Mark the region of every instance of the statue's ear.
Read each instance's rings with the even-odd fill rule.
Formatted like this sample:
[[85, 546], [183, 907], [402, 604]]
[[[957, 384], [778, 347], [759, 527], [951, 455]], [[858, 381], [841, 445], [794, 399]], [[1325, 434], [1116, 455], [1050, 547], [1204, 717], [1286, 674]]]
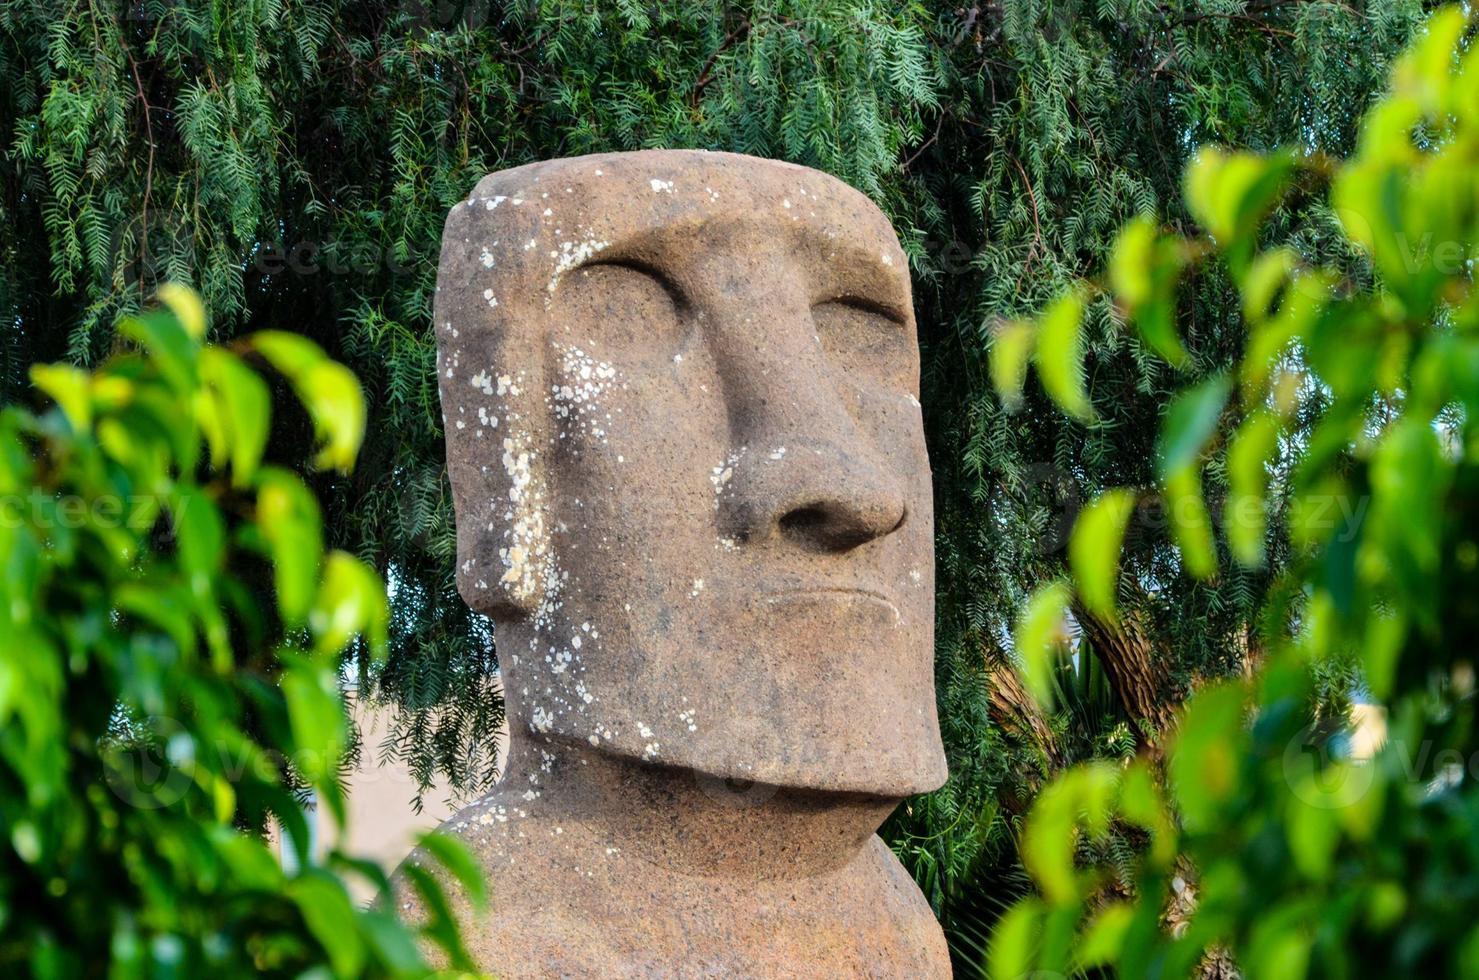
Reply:
[[484, 180], [469, 200], [453, 207], [445, 224], [434, 308], [438, 376], [457, 535], [457, 580], [460, 593], [471, 607], [499, 621], [532, 615], [542, 601], [547, 570], [554, 567], [546, 510], [549, 503], [545, 470], [552, 422], [544, 401], [546, 315], [542, 301], [544, 290], [523, 249], [507, 246], [530, 238], [529, 220], [518, 209], [486, 207], [497, 195], [487, 186], [499, 175]]

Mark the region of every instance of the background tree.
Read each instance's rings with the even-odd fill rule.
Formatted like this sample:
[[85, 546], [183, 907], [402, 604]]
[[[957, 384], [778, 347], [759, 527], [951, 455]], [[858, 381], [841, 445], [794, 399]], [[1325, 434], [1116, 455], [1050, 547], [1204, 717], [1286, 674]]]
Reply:
[[[492, 736], [502, 716], [487, 628], [457, 598], [429, 316], [442, 215], [485, 172], [545, 157], [648, 146], [702, 146], [783, 158], [831, 171], [873, 196], [893, 218], [912, 260], [926, 364], [924, 403], [939, 494], [939, 692], [953, 776], [946, 789], [903, 810], [888, 831], [946, 920], [981, 905], [980, 882], [1009, 895], [1016, 862], [1011, 825], [1041, 779], [1064, 761], [1151, 746], [1168, 705], [1197, 678], [1239, 670], [1266, 577], [1242, 571], [1209, 585], [1186, 578], [1154, 534], [1131, 529], [1126, 560], [1146, 587], [1113, 631], [1084, 618], [1087, 657], [1059, 678], [1072, 706], [1046, 717], [1002, 681], [1010, 619], [1034, 581], [1060, 567], [1074, 509], [1103, 486], [1143, 481], [1174, 375], [1102, 303], [1091, 310], [1087, 346], [1094, 421], [1067, 420], [1049, 408], [1034, 381], [1014, 416], [989, 389], [986, 355], [1001, 319], [1034, 312], [1072, 280], [1101, 266], [1115, 228], [1135, 214], [1158, 210], [1180, 223], [1174, 190], [1193, 149], [1209, 140], [1259, 147], [1296, 143], [1337, 154], [1349, 147], [1355, 119], [1421, 12], [1417, 0], [1283, 4], [1221, 0], [879, 4], [862, 0], [660, 4], [571, 2], [274, 2], [0, 0], [0, 383], [13, 387], [35, 359], [95, 360], [114, 343], [108, 325], [165, 274], [198, 283], [224, 336], [266, 325], [300, 330], [355, 367], [373, 392], [365, 454], [353, 478], [314, 476], [333, 541], [375, 563], [394, 588], [390, 657], [378, 677], [380, 695], [405, 707], [388, 743], [425, 780], [439, 768], [470, 792], [492, 774]], [[1213, 371], [1236, 350], [1243, 330], [1230, 285], [1214, 271], [1182, 285], [1178, 310], [1193, 377]], [[1322, 204], [1296, 195], [1273, 221], [1273, 231], [1313, 252], [1336, 247]]]
[[[1185, 198], [1197, 231], [1170, 235], [1146, 218], [1125, 227], [1103, 278], [1083, 285], [992, 356], [1008, 400], [1022, 383], [1029, 347], [1079, 330], [1082, 296], [1107, 290], [1153, 348], [1170, 351], [1160, 327], [1173, 294], [1153, 285], [1220, 269], [1236, 287], [1249, 326], [1243, 351], [1224, 373], [1191, 384], [1174, 398], [1159, 429], [1153, 481], [1105, 491], [1084, 510], [1071, 533], [1070, 576], [1044, 583], [1026, 605], [1015, 634], [1026, 686], [1043, 700], [1071, 600], [1107, 621], [1116, 617], [1115, 581], [1122, 574], [1120, 541], [1137, 499], [1153, 496], [1174, 506], [1168, 537], [1188, 574], [1204, 579], [1263, 563], [1273, 540], [1287, 543], [1260, 628], [1267, 654], [1250, 676], [1208, 682], [1177, 713], [1162, 766], [1145, 757], [1123, 766], [1099, 759], [1069, 768], [1038, 795], [1022, 832], [1022, 855], [1038, 889], [998, 922], [983, 966], [990, 976], [1008, 980], [1041, 971], [1053, 975], [1314, 977], [1474, 975], [1479, 969], [1479, 929], [1454, 898], [1479, 894], [1473, 835], [1479, 804], [1472, 635], [1476, 617], [1476, 451], [1479, 447], [1479, 304], [1473, 265], [1479, 244], [1479, 53], [1472, 10], [1457, 6], [1440, 11], [1393, 69], [1391, 90], [1365, 115], [1355, 153], [1342, 162], [1294, 146], [1262, 154], [1205, 147], [1186, 171]], [[1357, 262], [1313, 261], [1260, 234], [1269, 208], [1312, 184], [1323, 186]], [[1354, 721], [1328, 693], [1334, 679], [1349, 690], [1353, 676], [1389, 721], [1389, 737], [1363, 750], [1351, 738]], [[1125, 829], [1147, 836], [1121, 888], [1093, 852]], [[1072, 349], [1037, 358], [1044, 382], [1067, 412], [1078, 412], [1077, 393], [1050, 380], [1079, 368]], [[1205, 494], [1218, 441], [1228, 494], [1218, 503]], [[1282, 506], [1288, 517], [1271, 539], [1268, 514]], [[1225, 514], [1214, 531], [1208, 509]]]

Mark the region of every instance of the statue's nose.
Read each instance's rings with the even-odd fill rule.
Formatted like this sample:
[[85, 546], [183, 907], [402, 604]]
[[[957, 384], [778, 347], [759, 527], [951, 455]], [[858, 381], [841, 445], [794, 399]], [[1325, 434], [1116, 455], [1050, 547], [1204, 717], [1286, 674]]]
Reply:
[[724, 378], [732, 442], [719, 496], [720, 533], [742, 544], [779, 540], [813, 551], [843, 553], [889, 534], [904, 524], [907, 514], [904, 482], [879, 450], [872, 435], [860, 426], [858, 407], [867, 393], [837, 373], [818, 344], [805, 303], [795, 303], [758, 331], [752, 319], [727, 337]]
[[802, 437], [784, 446], [785, 452], [777, 458], [778, 448], [747, 447], [737, 460], [727, 493], [720, 497], [720, 522], [725, 534], [740, 544], [779, 540], [810, 551], [842, 553], [889, 534], [904, 524], [907, 511], [901, 482], [864, 452], [845, 449], [832, 440], [819, 441]]

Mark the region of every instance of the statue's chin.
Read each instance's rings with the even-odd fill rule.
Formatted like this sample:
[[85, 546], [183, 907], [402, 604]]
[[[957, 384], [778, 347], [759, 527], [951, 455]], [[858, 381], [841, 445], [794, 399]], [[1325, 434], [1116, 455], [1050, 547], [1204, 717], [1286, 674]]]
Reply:
[[[804, 752], [798, 751], [798, 744], [771, 733], [759, 738], [751, 731], [734, 731], [729, 738], [723, 731], [712, 731], [701, 738], [691, 733], [690, 741], [661, 744], [655, 753], [648, 749], [654, 743], [632, 742], [620, 737], [601, 743], [597, 750], [603, 755], [633, 764], [684, 772], [704, 794], [718, 801], [746, 805], [763, 801], [777, 790], [856, 795], [897, 800], [938, 789], [947, 777], [946, 763], [931, 713], [929, 730], [911, 741], [847, 742], [840, 739], [824, 746], [812, 739]], [[588, 741], [575, 734], [551, 733], [554, 739], [588, 749]]]

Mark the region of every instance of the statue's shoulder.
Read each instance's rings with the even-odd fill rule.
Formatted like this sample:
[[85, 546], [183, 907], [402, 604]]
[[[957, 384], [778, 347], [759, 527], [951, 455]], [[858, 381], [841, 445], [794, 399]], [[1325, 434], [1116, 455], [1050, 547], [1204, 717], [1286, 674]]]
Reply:
[[[499, 788], [487, 796], [458, 810], [438, 827], [436, 832], [456, 839], [466, 846], [483, 870], [491, 892], [499, 893], [500, 905], [539, 906], [553, 866], [570, 863], [592, 846], [584, 826], [543, 808], [538, 795], [521, 793], [517, 786]], [[406, 859], [426, 867], [432, 862], [418, 851]]]
[[595, 863], [589, 858], [596, 845], [583, 825], [546, 812], [537, 799], [529, 800], [514, 789], [502, 789], [454, 813], [436, 830], [465, 844], [483, 873], [488, 898], [485, 908], [476, 908], [463, 888], [431, 856], [418, 849], [408, 856], [394, 877], [399, 913], [410, 922], [423, 921], [427, 910], [405, 874], [406, 865], [417, 865], [432, 874], [442, 884], [471, 956], [480, 967], [502, 977], [602, 976], [613, 955], [598, 932], [590, 931], [581, 891], [567, 887], [573, 876], [586, 877], [580, 865]]

